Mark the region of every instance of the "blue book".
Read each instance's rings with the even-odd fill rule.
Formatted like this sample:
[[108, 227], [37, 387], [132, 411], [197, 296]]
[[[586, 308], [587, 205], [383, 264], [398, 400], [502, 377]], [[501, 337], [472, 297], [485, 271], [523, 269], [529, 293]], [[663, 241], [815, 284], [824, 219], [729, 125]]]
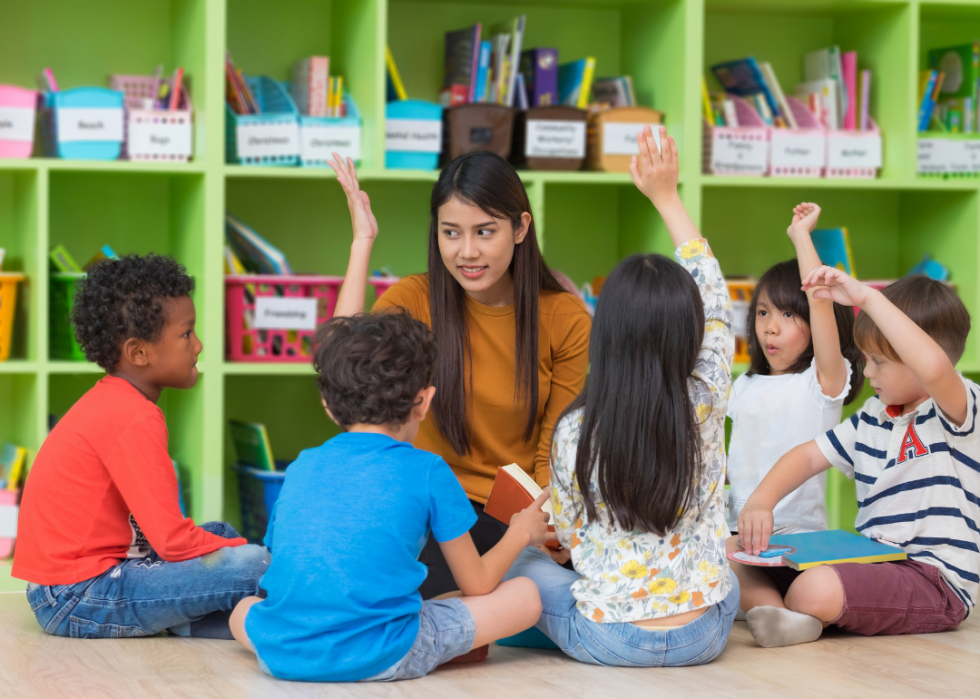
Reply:
[[771, 90], [764, 78], [761, 69], [753, 57], [718, 64], [710, 68], [724, 91], [743, 97], [751, 97], [758, 94], [762, 94], [774, 118], [782, 117], [782, 113]]
[[841, 270], [853, 277], [855, 276], [854, 265], [846, 227], [828, 229], [816, 229], [811, 234], [811, 239], [822, 264]]
[[491, 62], [492, 50], [492, 41], [481, 41], [479, 51], [475, 89], [475, 102], [486, 102], [489, 70]]
[[860, 535], [839, 530], [799, 533], [774, 536], [769, 539], [769, 547], [788, 546], [794, 548], [795, 552], [783, 554], [782, 559], [786, 566], [800, 571], [823, 564], [848, 563], [871, 563], [906, 560], [907, 554], [900, 548], [874, 541]]
[[286, 258], [280, 250], [273, 246], [264, 238], [252, 229], [230, 214], [226, 213], [225, 219], [226, 238], [229, 245], [247, 269], [251, 272], [262, 274], [285, 275], [292, 275], [292, 270]]

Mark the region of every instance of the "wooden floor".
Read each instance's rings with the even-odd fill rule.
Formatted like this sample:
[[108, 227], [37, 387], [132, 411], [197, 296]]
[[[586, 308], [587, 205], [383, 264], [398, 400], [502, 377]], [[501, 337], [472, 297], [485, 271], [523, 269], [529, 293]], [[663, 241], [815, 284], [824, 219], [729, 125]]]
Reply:
[[170, 638], [115, 640], [76, 640], [50, 637], [41, 632], [22, 593], [1, 593], [0, 598], [0, 697], [28, 697], [35, 699], [70, 697], [114, 698], [173, 697], [182, 699], [240, 697], [413, 697], [432, 699], [533, 697], [539, 699], [663, 697], [674, 696], [756, 697], [774, 696], [815, 697], [980, 697], [980, 618], [971, 618], [954, 632], [917, 636], [866, 638], [831, 632], [814, 644], [778, 649], [763, 649], [755, 645], [744, 623], [737, 622], [723, 656], [707, 666], [670, 669], [629, 669], [596, 667], [577, 663], [558, 652], [492, 647], [487, 662], [439, 669], [424, 679], [388, 684], [320, 685], [273, 680], [259, 671], [254, 657], [234, 642]]

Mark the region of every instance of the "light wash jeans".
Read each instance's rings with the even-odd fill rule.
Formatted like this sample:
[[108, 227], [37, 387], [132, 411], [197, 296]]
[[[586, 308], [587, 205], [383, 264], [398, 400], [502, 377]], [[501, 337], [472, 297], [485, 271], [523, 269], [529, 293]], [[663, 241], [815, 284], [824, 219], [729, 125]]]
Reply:
[[716, 658], [725, 647], [739, 603], [739, 586], [734, 574], [730, 572], [733, 588], [722, 602], [711, 607], [694, 621], [670, 630], [647, 630], [630, 623], [595, 623], [578, 612], [570, 586], [582, 576], [555, 563], [543, 552], [530, 547], [523, 550], [504, 579], [520, 576], [531, 578], [539, 589], [543, 610], [536, 627], [551, 639], [565, 654], [579, 661], [598, 665], [632, 667], [663, 667], [705, 664]]
[[[124, 560], [97, 577], [74, 584], [48, 586], [28, 584], [27, 598], [41, 627], [49, 634], [75, 638], [113, 638], [149, 636], [168, 629], [174, 635], [232, 639], [227, 620], [236, 604], [245, 597], [257, 594], [259, 581], [269, 564], [271, 555], [265, 547], [254, 545], [226, 548], [184, 562], [165, 562], [153, 550], [146, 558]], [[238, 534], [231, 525], [221, 522], [208, 522], [201, 528], [225, 538], [237, 538]]]

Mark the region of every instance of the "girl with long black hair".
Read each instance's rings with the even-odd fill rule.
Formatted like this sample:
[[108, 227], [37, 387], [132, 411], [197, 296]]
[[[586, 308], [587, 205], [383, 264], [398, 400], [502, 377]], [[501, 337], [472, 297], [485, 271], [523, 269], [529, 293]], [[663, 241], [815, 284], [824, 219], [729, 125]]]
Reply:
[[[545, 264], [538, 245], [529, 198], [514, 168], [502, 158], [487, 152], [474, 152], [456, 158], [441, 172], [431, 196], [427, 273], [407, 277], [388, 290], [375, 304], [373, 311], [401, 307], [434, 329], [438, 352], [433, 406], [413, 445], [442, 456], [454, 471], [477, 512], [478, 521], [470, 533], [481, 556], [501, 539], [507, 527], [482, 511], [498, 468], [516, 462], [544, 488], [548, 486], [551, 434], [556, 420], [584, 385], [587, 370], [590, 319], [583, 303], [562, 288]], [[335, 156], [333, 167], [346, 194], [354, 230], [351, 257], [335, 315], [348, 317], [362, 311], [371, 250], [379, 229], [367, 194], [360, 189], [353, 163]], [[437, 544], [430, 540], [419, 558], [430, 570], [420, 591], [425, 600], [458, 588]], [[568, 560], [568, 551], [555, 554], [557, 561]]]
[[591, 372], [585, 388], [558, 422], [553, 439], [551, 490], [559, 541], [571, 550], [574, 572], [556, 565], [537, 549], [526, 548], [507, 575], [530, 577], [539, 587], [543, 611], [537, 626], [566, 654], [585, 663], [624, 666], [669, 666], [708, 663], [724, 649], [739, 602], [739, 585], [728, 567], [725, 550], [727, 531], [722, 495], [725, 478], [725, 418], [734, 349], [733, 316], [728, 292], [717, 261], [685, 210], [677, 193], [677, 148], [661, 127], [659, 151], [648, 126], [638, 137], [641, 155], [630, 163], [634, 182], [661, 214], [675, 246], [675, 261], [659, 255], [635, 255], [624, 260], [607, 279], [600, 294], [590, 341]]

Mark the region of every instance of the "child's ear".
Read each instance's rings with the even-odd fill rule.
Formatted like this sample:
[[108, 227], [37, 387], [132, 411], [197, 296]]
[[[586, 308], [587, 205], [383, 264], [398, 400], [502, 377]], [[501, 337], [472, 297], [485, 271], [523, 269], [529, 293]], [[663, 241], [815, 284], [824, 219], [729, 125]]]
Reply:
[[149, 363], [148, 349], [146, 341], [136, 338], [130, 338], [124, 341], [121, 350], [121, 358], [130, 364], [139, 367], [146, 367]]
[[325, 398], [321, 397], [321, 402], [326, 413], [331, 420], [340, 427], [343, 428], [330, 411], [327, 405]]
[[433, 385], [427, 388], [420, 390], [416, 398], [416, 404], [412, 412], [413, 417], [417, 418], [421, 422], [426, 416], [430, 408], [436, 389]]

